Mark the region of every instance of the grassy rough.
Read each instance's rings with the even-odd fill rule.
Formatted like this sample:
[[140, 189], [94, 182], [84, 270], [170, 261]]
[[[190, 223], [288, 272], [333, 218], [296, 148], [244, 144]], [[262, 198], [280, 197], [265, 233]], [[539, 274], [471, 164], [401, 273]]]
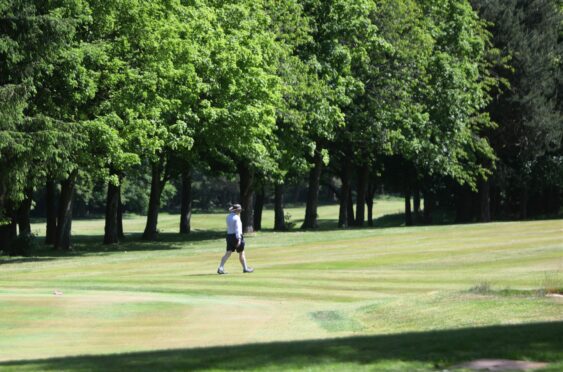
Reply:
[[[549, 370], [563, 370], [563, 300], [543, 295], [563, 287], [560, 282], [563, 265], [563, 224], [560, 220], [422, 227], [404, 227], [338, 230], [332, 217], [337, 215], [336, 205], [320, 207], [321, 231], [272, 232], [273, 212], [265, 211], [265, 230], [247, 238], [248, 258], [257, 271], [250, 275], [242, 274], [238, 261], [233, 258], [225, 267], [232, 274], [220, 277], [214, 273], [224, 247], [224, 214], [195, 214], [190, 236], [176, 236], [178, 216], [162, 215], [160, 241], [149, 243], [138, 239], [144, 220], [133, 216], [125, 220], [125, 230], [131, 232], [125, 243], [110, 247], [100, 245], [103, 220], [75, 221], [75, 252], [64, 255], [42, 250], [33, 258], [0, 258], [0, 370], [150, 370], [159, 369], [198, 370], [254, 369], [361, 370], [438, 370], [473, 358], [508, 358], [551, 362]], [[377, 201], [378, 221], [385, 221], [383, 215], [399, 212], [402, 202], [393, 199]], [[302, 216], [302, 209], [290, 210], [292, 216]], [[34, 232], [42, 235], [42, 225], [33, 225]]]

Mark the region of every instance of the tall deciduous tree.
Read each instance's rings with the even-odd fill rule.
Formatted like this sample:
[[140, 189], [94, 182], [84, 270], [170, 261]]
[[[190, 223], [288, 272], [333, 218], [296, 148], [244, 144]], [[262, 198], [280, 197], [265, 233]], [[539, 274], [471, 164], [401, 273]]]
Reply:
[[420, 174], [438, 174], [452, 178], [461, 184], [468, 184], [474, 189], [479, 178], [487, 175], [486, 162], [494, 159], [493, 151], [482, 132], [493, 126], [485, 109], [490, 99], [490, 91], [497, 83], [497, 79], [489, 74], [488, 58], [493, 51], [489, 42], [490, 36], [486, 30], [484, 22], [480, 20], [467, 1], [462, 0], [422, 1], [423, 14], [430, 23], [428, 26], [432, 36], [432, 45], [423, 74], [417, 83], [416, 96], [422, 107], [421, 115], [417, 118], [418, 124], [410, 126], [411, 131], [400, 137], [398, 143], [402, 150], [402, 154], [414, 167], [416, 172], [409, 173], [416, 177]]
[[315, 71], [320, 83], [314, 86], [324, 90], [321, 96], [326, 97], [324, 101], [312, 101], [318, 108], [308, 119], [310, 126], [309, 136], [312, 150], [310, 159], [311, 167], [305, 217], [302, 228], [317, 228], [317, 209], [319, 185], [323, 164], [328, 161], [327, 149], [329, 142], [334, 138], [335, 130], [343, 121], [342, 109], [351, 104], [354, 95], [363, 89], [364, 85], [357, 75], [356, 69], [368, 60], [369, 48], [375, 37], [371, 16], [375, 8], [374, 2], [369, 0], [355, 1], [342, 0], [326, 1], [311, 0], [304, 2], [304, 9], [310, 20], [312, 31], [312, 42], [301, 49], [301, 58], [306, 61], [314, 61]]
[[257, 169], [267, 174], [277, 168], [275, 157], [277, 143], [274, 133], [277, 115], [276, 108], [282, 104], [282, 88], [278, 70], [280, 57], [286, 53], [284, 45], [276, 43], [276, 35], [271, 28], [271, 20], [267, 13], [264, 1], [243, 1], [235, 3], [220, 1], [212, 1], [217, 16], [214, 30], [216, 34], [211, 61], [213, 66], [209, 70], [203, 82], [208, 85], [205, 94], [209, 107], [201, 109], [205, 125], [203, 129], [206, 145], [216, 152], [216, 157], [223, 157], [230, 165], [230, 169], [238, 173], [240, 185], [240, 199], [243, 209], [242, 218], [244, 232], [253, 231], [252, 201], [254, 188], [254, 176]]

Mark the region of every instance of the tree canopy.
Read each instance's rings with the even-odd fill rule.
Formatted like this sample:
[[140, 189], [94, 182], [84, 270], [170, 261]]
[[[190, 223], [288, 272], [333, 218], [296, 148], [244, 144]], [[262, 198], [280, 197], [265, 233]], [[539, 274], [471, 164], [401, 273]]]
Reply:
[[[302, 228], [316, 228], [319, 191], [328, 184], [340, 202], [339, 226], [363, 225], [365, 203], [370, 214], [377, 181], [403, 194], [408, 215], [412, 196], [418, 214], [421, 192], [429, 214], [438, 188], [465, 204], [478, 191], [483, 211], [493, 201], [507, 210], [519, 207], [523, 218], [530, 200], [563, 200], [560, 177], [563, 130], [561, 108], [561, 47], [563, 18], [561, 4], [554, 0], [510, 1], [452, 0], [242, 0], [177, 0], [155, 1], [121, 0], [0, 0], [0, 235], [13, 236], [16, 222], [24, 232], [38, 191], [47, 190], [48, 232], [56, 228], [56, 238], [47, 240], [62, 249], [69, 249], [74, 193], [91, 194], [94, 183], [106, 194], [106, 244], [117, 243], [122, 235], [121, 217], [133, 190], [148, 200], [145, 239], [154, 240], [158, 234], [158, 216], [163, 190], [178, 190], [182, 203], [181, 230], [188, 231], [193, 173], [240, 182], [238, 201], [242, 203], [244, 228], [252, 231], [254, 204], [259, 218], [267, 185], [275, 187], [277, 226], [283, 226], [283, 185], [307, 183], [307, 208]], [[536, 180], [542, 172], [550, 175], [545, 182]], [[120, 187], [129, 184], [126, 193]]]

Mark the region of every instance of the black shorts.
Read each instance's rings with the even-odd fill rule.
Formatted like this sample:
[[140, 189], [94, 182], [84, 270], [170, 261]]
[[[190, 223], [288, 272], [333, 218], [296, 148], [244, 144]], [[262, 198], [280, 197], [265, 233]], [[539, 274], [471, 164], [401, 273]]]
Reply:
[[226, 240], [227, 246], [226, 250], [229, 251], [234, 252], [235, 250], [239, 253], [243, 252], [244, 251], [245, 243], [244, 238], [245, 237], [241, 236], [241, 242], [239, 247], [238, 248], [236, 247], [238, 240], [235, 234], [227, 234]]

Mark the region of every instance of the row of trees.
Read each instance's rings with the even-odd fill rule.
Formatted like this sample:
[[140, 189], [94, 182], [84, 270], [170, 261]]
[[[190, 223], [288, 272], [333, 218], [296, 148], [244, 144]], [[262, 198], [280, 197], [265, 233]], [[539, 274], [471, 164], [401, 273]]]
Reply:
[[[265, 185], [273, 185], [276, 214], [275, 229], [284, 230], [283, 187], [308, 175], [307, 205], [303, 228], [316, 228], [319, 187], [328, 174], [339, 183], [333, 186], [340, 202], [339, 226], [364, 225], [366, 202], [369, 222], [376, 183], [391, 178], [404, 193], [408, 221], [412, 196], [417, 213], [422, 193], [428, 216], [442, 186], [456, 191], [462, 206], [479, 190], [482, 220], [490, 220], [490, 200], [503, 206], [519, 205], [524, 218], [530, 197], [560, 198], [562, 186], [561, 101], [556, 94], [561, 86], [561, 5], [555, 0], [468, 1], [464, 0], [161, 0], [0, 0], [0, 244], [6, 246], [17, 234], [29, 234], [29, 216], [34, 190], [46, 189], [47, 242], [62, 250], [71, 246], [72, 201], [78, 178], [107, 181], [105, 244], [116, 243], [123, 236], [121, 186], [137, 169], [150, 169], [150, 194], [144, 239], [156, 240], [160, 199], [167, 182], [181, 178], [181, 233], [190, 232], [192, 172], [238, 176], [245, 232], [259, 227]], [[534, 171], [547, 175], [544, 179], [534, 177]], [[510, 188], [521, 188], [516, 199]], [[352, 194], [356, 195], [356, 213], [352, 205]]]

